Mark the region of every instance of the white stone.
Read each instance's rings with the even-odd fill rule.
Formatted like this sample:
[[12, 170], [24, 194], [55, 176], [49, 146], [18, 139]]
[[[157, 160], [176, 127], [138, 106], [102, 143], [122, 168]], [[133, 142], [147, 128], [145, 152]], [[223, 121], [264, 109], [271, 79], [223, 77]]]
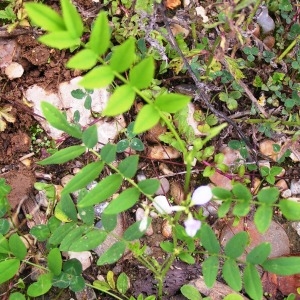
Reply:
[[5, 73], [10, 80], [12, 80], [16, 78], [20, 78], [23, 74], [24, 72], [24, 70], [23, 66], [18, 63], [14, 62], [10, 63], [5, 69]]
[[291, 184], [290, 188], [292, 195], [295, 195], [300, 194], [300, 180], [297, 180], [293, 179], [292, 181], [291, 179]]
[[[25, 96], [27, 100], [33, 103], [33, 107], [34, 113], [40, 116], [43, 116], [41, 109], [41, 102], [44, 101], [48, 102], [61, 110], [65, 111], [68, 120], [72, 122], [75, 111], [80, 111], [80, 118], [79, 123], [84, 128], [96, 121], [91, 115], [90, 110], [84, 108], [84, 99], [75, 99], [71, 94], [72, 91], [78, 89], [84, 89], [77, 84], [83, 77], [77, 77], [68, 82], [64, 82], [59, 85], [58, 93], [52, 93], [45, 90], [37, 85], [34, 85], [27, 89]], [[123, 116], [119, 115], [109, 122], [105, 119], [99, 119], [96, 123], [98, 130], [98, 140], [100, 143], [96, 148], [96, 150], [102, 147], [110, 141], [114, 140], [121, 130], [125, 128], [126, 124]], [[91, 110], [100, 114], [106, 106], [110, 95], [106, 89], [102, 88], [103, 89], [95, 89], [93, 93], [90, 95], [92, 99], [92, 103]], [[48, 124], [48, 122], [42, 118], [36, 117], [40, 124], [51, 137], [56, 140], [62, 137], [63, 132], [54, 128]]]
[[88, 251], [76, 252], [69, 251], [68, 254], [69, 259], [75, 258], [79, 260], [82, 265], [82, 269], [83, 271], [90, 267], [93, 260], [93, 258], [91, 252]]

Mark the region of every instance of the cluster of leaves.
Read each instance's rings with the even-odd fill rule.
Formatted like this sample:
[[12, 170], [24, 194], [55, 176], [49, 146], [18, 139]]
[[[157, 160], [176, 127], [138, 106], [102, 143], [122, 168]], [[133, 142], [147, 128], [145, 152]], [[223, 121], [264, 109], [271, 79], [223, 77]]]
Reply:
[[[79, 157], [87, 151], [94, 153], [95, 160], [82, 168], [63, 189], [60, 202], [56, 205], [54, 214], [46, 224], [33, 227], [30, 233], [40, 241], [46, 241], [49, 252], [47, 256], [47, 267], [37, 281], [28, 287], [27, 294], [33, 297], [44, 294], [53, 286], [79, 291], [85, 286], [80, 263], [74, 259], [62, 262], [61, 251], [79, 251], [92, 250], [104, 241], [117, 224], [117, 215], [138, 204], [141, 194], [152, 201], [152, 196], [159, 186], [159, 180], [147, 179], [137, 183], [133, 179], [138, 169], [139, 155], [132, 155], [121, 161], [117, 167], [113, 163], [122, 147], [114, 144], [107, 144], [98, 152], [92, 149], [98, 144], [97, 128], [95, 124], [83, 130], [78, 123], [70, 124], [63, 113], [47, 102], [42, 102], [41, 107], [44, 115], [50, 125], [80, 140], [82, 144], [62, 149], [40, 162], [41, 165], [62, 164]], [[226, 125], [212, 127], [203, 139], [194, 139], [192, 132], [185, 122], [186, 107], [191, 97], [175, 93], [162, 93], [153, 97], [148, 97], [144, 90], [149, 88], [153, 82], [155, 66], [153, 56], [137, 56], [136, 40], [132, 36], [120, 44], [110, 49], [111, 35], [107, 14], [101, 11], [93, 24], [88, 42], [84, 45], [81, 40], [84, 29], [81, 17], [69, 0], [61, 0], [62, 15], [40, 3], [26, 3], [26, 9], [32, 21], [48, 32], [38, 39], [48, 46], [60, 49], [71, 48], [79, 48], [77, 52], [67, 63], [67, 67], [88, 71], [80, 82], [85, 90], [77, 90], [73, 96], [85, 100], [86, 107], [90, 108], [90, 90], [107, 86], [113, 83], [117, 84], [103, 113], [104, 116], [115, 116], [129, 110], [138, 96], [145, 101], [135, 120], [126, 131], [126, 139], [121, 143], [132, 148], [137, 144], [136, 135], [150, 129], [161, 120], [166, 124], [170, 132], [169, 142], [182, 152], [187, 169], [185, 186], [189, 187], [190, 169], [194, 159], [204, 159], [212, 155], [214, 149], [203, 146], [221, 131]], [[97, 265], [109, 264], [118, 261], [127, 248], [133, 252], [136, 258], [153, 272], [158, 284], [158, 297], [162, 298], [164, 277], [176, 257], [192, 265], [195, 261], [193, 255], [196, 245], [195, 240], [200, 238], [204, 251], [207, 256], [203, 264], [203, 272], [205, 283], [211, 288], [215, 282], [220, 266], [221, 256], [225, 260], [221, 268], [223, 277], [230, 287], [236, 291], [240, 291], [243, 285], [249, 296], [254, 299], [261, 299], [263, 295], [262, 286], [257, 268], [261, 266], [266, 270], [277, 274], [288, 275], [297, 273], [299, 269], [300, 259], [296, 257], [268, 259], [271, 249], [269, 243], [263, 243], [249, 252], [244, 261], [240, 259], [249, 241], [247, 232], [241, 232], [228, 241], [223, 252], [213, 231], [207, 224], [203, 225], [194, 238], [189, 237], [182, 226], [178, 223], [180, 212], [175, 217], [167, 219], [174, 228], [174, 237], [172, 242], [163, 242], [160, 247], [170, 255], [163, 265], [145, 254], [145, 246], [141, 246], [137, 240], [145, 233], [139, 229], [142, 221], [136, 222], [129, 226], [113, 245], [98, 258]], [[278, 200], [279, 194], [276, 188], [261, 190], [254, 201], [249, 190], [243, 184], [235, 184], [232, 191], [215, 188], [213, 194], [223, 202], [218, 210], [219, 218], [224, 217], [230, 210], [237, 218], [248, 215], [252, 203], [257, 206], [254, 221], [260, 232], [265, 232], [271, 222], [274, 206], [279, 208], [283, 215], [290, 220], [299, 220], [300, 204], [289, 200]], [[10, 279], [18, 272], [21, 261], [25, 261], [27, 251], [18, 234], [14, 233], [7, 238], [2, 235], [0, 241], [0, 275], [1, 283]], [[108, 285], [95, 281], [93, 287], [107, 293], [112, 290], [122, 294], [127, 292], [128, 286], [126, 275], [118, 276], [116, 287], [111, 274], [107, 277]], [[220, 69], [218, 74], [225, 82], [230, 77], [238, 80], [244, 77], [239, 63], [226, 56], [229, 72]], [[103, 212], [101, 220], [102, 228], [94, 228], [95, 216], [93, 206], [104, 201], [109, 202]], [[191, 286], [182, 286], [182, 292], [188, 299], [201, 299], [199, 294]], [[112, 173], [104, 178], [89, 192], [86, 186], [101, 175], [103, 168], [109, 169]], [[244, 6], [240, 3], [228, 12], [231, 17], [236, 18], [237, 14]], [[109, 200], [121, 187], [124, 182], [131, 185], [112, 200]], [[2, 207], [6, 207], [1, 217], [7, 213], [7, 201], [6, 196], [9, 190], [5, 186]], [[229, 94], [229, 98], [224, 95], [220, 97], [228, 104], [229, 99], [237, 100], [236, 95]], [[174, 113], [179, 125], [179, 134], [171, 121]], [[274, 170], [265, 176], [270, 183], [278, 170]], [[72, 192], [79, 192], [77, 203], [73, 202], [71, 196]], [[240, 261], [245, 266], [242, 277], [238, 264]], [[220, 16], [218, 24], [226, 23], [225, 16]], [[151, 218], [147, 216], [147, 227], [151, 222]], [[205, 219], [199, 211], [199, 220]], [[212, 76], [209, 69], [206, 76]], [[49, 193], [53, 196], [53, 190], [49, 189]], [[181, 133], [185, 140], [179, 137]], [[222, 163], [216, 158], [217, 163]]]

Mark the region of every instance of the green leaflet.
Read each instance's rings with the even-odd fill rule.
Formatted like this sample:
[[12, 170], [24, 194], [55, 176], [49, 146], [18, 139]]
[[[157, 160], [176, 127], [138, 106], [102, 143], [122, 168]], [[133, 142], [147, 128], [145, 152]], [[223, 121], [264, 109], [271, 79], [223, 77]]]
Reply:
[[51, 272], [55, 275], [59, 275], [61, 273], [62, 267], [62, 259], [60, 250], [58, 248], [54, 248], [52, 249], [51, 249], [47, 257], [48, 268], [49, 268]]
[[67, 30], [73, 38], [80, 38], [83, 32], [83, 23], [80, 16], [75, 7], [71, 2], [70, 0], [61, 0], [62, 16]]
[[54, 164], [61, 164], [69, 161], [79, 156], [85, 152], [86, 151], [86, 147], [84, 146], [79, 146], [75, 145], [77, 146], [71, 146], [67, 148], [60, 150], [49, 157], [37, 163], [41, 165]]
[[136, 174], [138, 166], [139, 156], [137, 155], [132, 155], [126, 158], [119, 164], [118, 169], [124, 177], [129, 178], [131, 178]]
[[121, 193], [118, 197], [112, 200], [109, 205], [105, 208], [104, 213], [105, 214], [112, 214], [114, 215], [122, 212], [130, 208], [134, 205], [135, 205], [139, 198], [140, 194], [139, 190], [137, 188], [133, 187], [127, 189]]
[[11, 235], [9, 239], [9, 247], [12, 253], [20, 260], [26, 259], [25, 258], [27, 253], [27, 249], [23, 242], [17, 233], [15, 233]]
[[217, 274], [218, 274], [219, 264], [219, 258], [216, 256], [209, 256], [203, 263], [202, 265], [203, 273], [204, 280], [207, 287], [212, 288], [216, 280]]
[[87, 129], [83, 131], [82, 136], [83, 143], [84, 143], [86, 147], [91, 149], [96, 146], [96, 145], [98, 141], [97, 125], [93, 125], [87, 128]]
[[129, 37], [125, 42], [118, 46], [113, 48], [113, 52], [110, 61], [110, 65], [113, 70], [117, 72], [122, 73], [131, 67], [132, 64], [135, 58], [135, 39], [131, 37]]
[[278, 275], [285, 276], [291, 275], [298, 274], [300, 269], [300, 257], [281, 257], [279, 258], [269, 259], [265, 261], [262, 265], [265, 270], [269, 272], [274, 273]]
[[41, 3], [36, 3], [30, 2], [32, 3], [26, 3], [24, 4], [26, 9], [27, 14], [34, 24], [38, 26], [47, 31], [53, 32], [54, 31], [62, 31], [66, 30], [66, 29], [63, 18], [55, 11], [48, 6]]
[[56, 107], [51, 104], [47, 102], [43, 101], [41, 104], [41, 107], [43, 114], [51, 126], [63, 131], [76, 138], [80, 139], [82, 135], [80, 129], [74, 126], [70, 125], [65, 115], [60, 112]]
[[266, 205], [262, 204], [264, 205], [259, 206], [256, 211], [254, 217], [254, 222], [257, 228], [260, 233], [263, 233], [267, 231], [271, 223], [273, 214], [273, 207], [271, 206]]
[[104, 165], [105, 164], [101, 161], [97, 161], [91, 163], [87, 165], [78, 172], [67, 184], [63, 189], [63, 193], [71, 193], [77, 190], [81, 189], [85, 187], [92, 181], [99, 176], [99, 175], [103, 169]]
[[114, 74], [110, 66], [97, 66], [90, 71], [86, 74], [85, 74], [83, 78], [79, 83], [79, 84], [85, 88], [89, 89], [102, 88], [106, 87], [110, 84], [111, 84], [114, 79]]
[[247, 293], [252, 299], [258, 300], [262, 299], [263, 295], [263, 290], [261, 281], [260, 276], [257, 270], [253, 264], [249, 264], [245, 267], [244, 272], [244, 276], [243, 278], [244, 282], [244, 286]]
[[122, 181], [123, 180], [121, 175], [117, 174], [115, 174], [108, 176], [99, 182], [80, 202], [77, 206], [80, 207], [85, 207], [97, 204], [102, 202], [112, 195], [120, 188]]
[[227, 243], [224, 249], [226, 255], [234, 259], [237, 258], [242, 255], [249, 241], [249, 237], [247, 233], [243, 231], [242, 231], [233, 236]]
[[168, 94], [164, 94], [160, 96], [157, 97], [154, 103], [156, 107], [165, 112], [174, 113], [182, 109], [190, 102], [191, 98], [188, 96], [183, 95], [174, 93], [170, 93]]
[[131, 85], [140, 90], [149, 87], [153, 79], [154, 75], [155, 66], [154, 65], [154, 61], [152, 57], [148, 57], [132, 68], [129, 73], [129, 80]]
[[99, 56], [105, 53], [107, 50], [109, 46], [110, 42], [110, 29], [107, 17], [107, 13], [103, 11], [102, 10], [97, 17], [93, 27], [91, 33], [88, 45], [91, 50], [96, 54]]
[[70, 68], [81, 70], [88, 70], [95, 66], [95, 65], [97, 62], [97, 55], [92, 50], [88, 49], [84, 49], [80, 51], [73, 56], [71, 58], [67, 63], [66, 65], [69, 69]]
[[19, 270], [20, 262], [18, 259], [14, 258], [10, 259], [8, 259], [0, 262], [0, 284], [1, 284], [12, 278], [18, 271]]
[[114, 91], [109, 100], [108, 104], [104, 110], [102, 115], [111, 116], [115, 116], [125, 112], [129, 110], [133, 104], [133, 103], [135, 99], [135, 92], [131, 86], [127, 84], [124, 84], [124, 85], [117, 87]]
[[72, 37], [68, 31], [55, 31], [44, 35], [39, 37], [38, 40], [42, 43], [50, 47], [60, 49], [58, 50], [79, 46], [80, 44], [80, 38], [74, 37]]
[[46, 273], [39, 276], [37, 282], [32, 283], [28, 288], [27, 290], [27, 294], [31, 297], [37, 297], [46, 293], [49, 291], [52, 285], [52, 276], [54, 276], [50, 273]]
[[137, 134], [141, 133], [155, 126], [158, 122], [160, 118], [160, 116], [159, 112], [154, 105], [147, 104], [142, 107], [142, 108], [139, 112], [136, 119], [134, 126], [134, 133]]
[[126, 244], [123, 242], [119, 241], [112, 245], [105, 253], [101, 255], [97, 262], [97, 265], [101, 265], [110, 264], [115, 262], [121, 258], [126, 248]]

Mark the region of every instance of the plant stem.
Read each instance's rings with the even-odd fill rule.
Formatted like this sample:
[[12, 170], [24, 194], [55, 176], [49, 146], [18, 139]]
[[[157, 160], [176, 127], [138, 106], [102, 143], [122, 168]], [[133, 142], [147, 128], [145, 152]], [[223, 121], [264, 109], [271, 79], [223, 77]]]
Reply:
[[106, 289], [102, 289], [99, 287], [86, 283], [86, 286], [88, 286], [94, 289], [96, 289], [115, 298], [115, 299], [122, 300], [123, 300], [123, 299], [114, 294], [110, 292]]
[[300, 35], [298, 35], [290, 44], [284, 51], [275, 61], [275, 63], [277, 63], [281, 61], [282, 61], [282, 60], [292, 49], [300, 39]]

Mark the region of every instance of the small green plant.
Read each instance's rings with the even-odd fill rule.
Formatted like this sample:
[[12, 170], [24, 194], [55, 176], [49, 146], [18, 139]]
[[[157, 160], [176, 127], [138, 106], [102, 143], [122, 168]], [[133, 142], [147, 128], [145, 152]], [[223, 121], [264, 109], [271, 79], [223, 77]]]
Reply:
[[135, 122], [131, 122], [128, 126], [125, 131], [126, 138], [119, 141], [118, 140], [117, 147], [117, 152], [119, 153], [123, 152], [127, 149], [129, 148], [136, 151], [143, 151], [144, 149], [144, 145], [142, 141], [137, 137], [133, 130], [134, 126], [135, 126]]
[[41, 150], [44, 149], [48, 151], [49, 153], [53, 153], [54, 150], [55, 152], [55, 146], [53, 141], [49, 140], [49, 138], [45, 135], [45, 131], [37, 124], [38, 125], [33, 126], [30, 128], [31, 138], [31, 143], [30, 150], [36, 153], [40, 153]]
[[260, 172], [262, 176], [269, 184], [274, 185], [275, 183], [275, 177], [279, 175], [283, 170], [283, 168], [282, 167], [272, 166], [271, 168], [264, 166], [260, 168]]
[[243, 47], [243, 52], [247, 55], [247, 59], [249, 62], [253, 62], [255, 59], [255, 58], [258, 54], [259, 53], [259, 49], [256, 47], [245, 47], [244, 49]]
[[89, 110], [91, 109], [92, 100], [91, 95], [95, 91], [92, 89], [78, 89], [71, 91], [71, 94], [75, 99], [84, 100], [84, 107]]
[[[111, 30], [106, 12], [100, 12], [93, 25], [88, 41], [84, 43], [82, 37], [84, 29], [81, 17], [69, 0], [61, 0], [62, 14], [41, 3], [26, 3], [26, 9], [32, 21], [47, 32], [38, 40], [51, 47], [61, 49], [78, 47], [78, 51], [67, 63], [68, 68], [88, 71], [79, 83], [86, 90], [115, 85], [102, 116], [115, 116], [130, 110], [137, 96], [144, 101], [144, 105], [137, 115], [136, 119], [126, 132], [128, 146], [137, 135], [146, 131], [161, 121], [168, 127], [170, 140], [182, 154], [186, 170], [184, 181], [184, 200], [178, 205], [171, 206], [165, 196], [153, 197], [160, 184], [157, 179], [146, 179], [136, 183], [135, 176], [138, 170], [139, 155], [130, 155], [116, 164], [118, 145], [108, 143], [98, 152], [94, 148], [98, 142], [97, 127], [93, 125], [82, 129], [79, 124], [70, 124], [63, 113], [48, 102], [41, 102], [42, 113], [50, 125], [81, 141], [80, 145], [70, 146], [60, 150], [38, 163], [42, 165], [59, 165], [78, 158], [88, 151], [94, 155], [94, 161], [90, 161], [66, 185], [61, 193], [61, 199], [47, 223], [34, 226], [29, 232], [40, 241], [46, 241], [46, 267], [35, 265], [29, 260], [25, 247], [18, 233], [0, 235], [0, 284], [13, 278], [20, 268], [21, 262], [40, 268], [44, 273], [25, 290], [28, 297], [36, 297], [47, 293], [52, 286], [78, 291], [83, 289], [85, 284], [80, 263], [75, 259], [62, 261], [62, 252], [91, 250], [104, 242], [116, 225], [119, 214], [141, 204], [140, 198], [148, 199], [148, 204], [144, 204], [145, 214], [142, 220], [132, 223], [110, 248], [99, 257], [96, 263], [100, 266], [117, 262], [128, 249], [139, 263], [151, 271], [157, 283], [157, 296], [147, 296], [148, 300], [156, 298], [162, 299], [164, 295], [164, 280], [174, 261], [178, 259], [189, 264], [195, 264], [195, 254], [203, 255], [202, 270], [205, 283], [211, 289], [220, 274], [228, 285], [237, 293], [243, 289], [251, 299], [260, 300], [264, 294], [258, 269], [282, 275], [291, 275], [299, 272], [300, 257], [283, 257], [270, 259], [271, 247], [269, 243], [262, 243], [246, 253], [246, 247], [250, 242], [248, 233], [244, 230], [235, 235], [222, 247], [216, 235], [203, 214], [201, 207], [210, 201], [219, 200], [221, 204], [218, 209], [218, 218], [225, 218], [229, 213], [236, 218], [246, 217], [255, 206], [254, 221], [259, 232], [266, 232], [272, 219], [275, 206], [287, 220], [299, 220], [300, 204], [289, 199], [280, 199], [278, 188], [272, 187], [260, 190], [255, 197], [244, 184], [235, 183], [231, 191], [217, 187], [212, 189], [208, 186], [200, 186], [192, 192], [190, 187], [192, 166], [195, 159], [201, 160], [213, 156], [214, 149], [206, 145], [223, 130], [227, 124], [211, 126], [205, 137], [193, 139], [191, 131], [184, 117], [190, 97], [176, 93], [149, 94], [142, 92], [151, 86], [156, 71], [153, 56], [136, 57], [136, 39], [130, 37], [117, 46], [111, 47]], [[160, 246], [167, 256], [163, 264], [146, 253], [146, 246], [139, 241], [152, 221], [151, 210], [169, 222], [173, 229], [172, 239], [162, 242]], [[117, 299], [120, 293], [125, 299], [136, 300], [127, 293], [128, 284], [126, 275], [122, 274], [114, 281], [113, 274], [108, 273], [107, 284], [96, 281], [90, 286]], [[226, 80], [231, 77], [237, 80], [244, 76], [240, 70], [241, 66], [229, 57], [225, 57], [230, 72], [221, 72]], [[9, 215], [6, 196], [10, 189], [0, 181], [0, 218]], [[94, 223], [95, 218], [94, 205], [108, 201], [101, 218], [102, 228], [95, 228]], [[184, 284], [180, 290], [188, 299], [202, 299], [196, 289]], [[246, 3], [242, 2], [229, 10], [228, 16], [235, 18]], [[219, 21], [215, 25], [228, 23], [226, 13], [219, 13]], [[246, 155], [245, 144], [236, 141], [234, 147]], [[215, 163], [222, 168], [222, 154], [214, 156]], [[94, 180], [99, 180], [93, 190], [87, 190], [87, 185]], [[53, 190], [48, 186], [37, 187], [46, 190], [53, 196]], [[75, 204], [71, 196], [76, 191], [79, 195]], [[175, 117], [179, 124], [177, 129], [174, 124]], [[118, 191], [117, 198], [111, 198]], [[84, 92], [83, 98], [90, 96]], [[138, 300], [145, 298], [139, 294]], [[121, 188], [126, 182], [126, 189]], [[272, 176], [276, 173], [274, 168]]]

